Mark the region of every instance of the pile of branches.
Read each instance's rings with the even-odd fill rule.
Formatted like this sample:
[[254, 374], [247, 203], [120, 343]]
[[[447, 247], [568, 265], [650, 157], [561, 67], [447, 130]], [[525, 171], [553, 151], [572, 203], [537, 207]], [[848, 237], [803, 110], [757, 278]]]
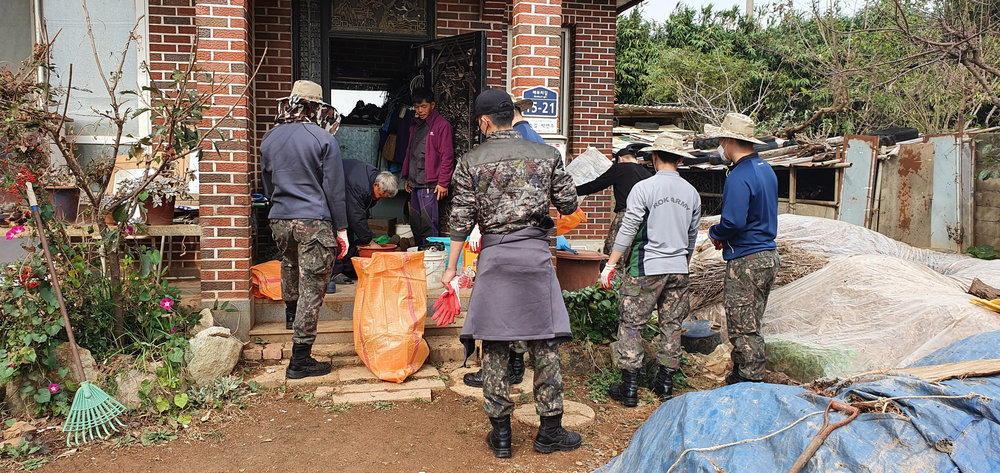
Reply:
[[[691, 310], [693, 311], [723, 302], [724, 288], [724, 281], [727, 267], [726, 262], [720, 259], [703, 260], [696, 257], [691, 261], [690, 274]], [[777, 245], [781, 261], [781, 265], [773, 287], [781, 287], [819, 270], [827, 264], [828, 260], [824, 255], [798, 249], [790, 243], [779, 241]]]

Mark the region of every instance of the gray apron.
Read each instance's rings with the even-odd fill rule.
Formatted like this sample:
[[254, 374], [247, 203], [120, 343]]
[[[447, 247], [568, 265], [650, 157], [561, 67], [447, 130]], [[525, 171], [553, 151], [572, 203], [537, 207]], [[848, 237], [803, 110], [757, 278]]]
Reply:
[[500, 341], [549, 340], [558, 343], [572, 340], [568, 314], [551, 260], [548, 232], [544, 228], [531, 227], [505, 235], [483, 235], [481, 251], [478, 258], [476, 280], [461, 338], [466, 343], [476, 340]]

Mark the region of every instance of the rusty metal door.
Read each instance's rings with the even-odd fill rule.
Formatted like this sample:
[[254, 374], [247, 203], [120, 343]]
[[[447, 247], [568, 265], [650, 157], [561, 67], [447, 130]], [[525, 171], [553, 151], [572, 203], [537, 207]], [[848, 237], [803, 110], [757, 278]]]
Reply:
[[879, 148], [879, 138], [875, 136], [848, 135], [844, 137], [844, 148], [845, 160], [852, 165], [844, 170], [842, 180], [841, 202], [839, 212], [839, 220], [871, 229], [875, 195], [875, 186], [877, 171], [877, 156]]
[[934, 145], [927, 143], [900, 144], [899, 155], [881, 164], [881, 194], [879, 200], [879, 215], [877, 231], [891, 238], [917, 247], [926, 248], [931, 247], [932, 211], [932, 199], [934, 188]]

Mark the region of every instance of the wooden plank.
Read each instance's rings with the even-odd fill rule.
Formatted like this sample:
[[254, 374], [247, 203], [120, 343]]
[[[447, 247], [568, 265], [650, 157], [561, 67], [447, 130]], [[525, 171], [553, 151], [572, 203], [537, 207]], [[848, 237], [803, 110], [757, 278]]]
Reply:
[[898, 369], [893, 371], [908, 373], [929, 382], [938, 382], [950, 379], [960, 378], [990, 376], [1000, 374], [1000, 359], [987, 359], [985, 360], [973, 360], [936, 365]]
[[931, 245], [931, 218], [932, 196], [934, 184], [934, 145], [925, 143], [901, 145], [899, 155], [882, 163], [883, 168], [879, 215], [879, 223], [876, 229], [884, 235], [917, 247], [926, 248]]

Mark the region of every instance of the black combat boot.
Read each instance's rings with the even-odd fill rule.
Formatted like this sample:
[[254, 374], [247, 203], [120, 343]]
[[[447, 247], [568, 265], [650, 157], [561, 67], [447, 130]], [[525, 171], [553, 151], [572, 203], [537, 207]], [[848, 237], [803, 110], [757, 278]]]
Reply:
[[[523, 354], [516, 353], [511, 351], [507, 371], [509, 379], [511, 385], [519, 384], [523, 381], [523, 377], [525, 369]], [[473, 373], [469, 373], [463, 376], [463, 383], [471, 387], [479, 388], [483, 386], [482, 369]]]
[[307, 377], [322, 376], [331, 372], [331, 363], [318, 361], [311, 357], [312, 344], [306, 344], [294, 343], [292, 349], [292, 356], [286, 371], [286, 378], [293, 379], [299, 379]]
[[626, 407], [636, 407], [638, 403], [638, 370], [625, 370], [621, 370], [622, 376], [622, 382], [611, 384], [608, 391], [609, 396], [613, 399], [621, 403]]
[[578, 433], [565, 430], [561, 424], [562, 414], [551, 416], [541, 416], [541, 424], [533, 446], [536, 451], [542, 453], [551, 453], [557, 451], [571, 451], [581, 446], [582, 442], [582, 438]]
[[511, 440], [512, 435], [510, 416], [495, 418], [489, 418], [493, 428], [486, 438], [486, 444], [493, 452], [496, 458], [508, 458], [512, 457]]
[[523, 353], [518, 353], [511, 351], [510, 354], [510, 359], [508, 367], [508, 373], [510, 380], [510, 384], [513, 385], [520, 384], [523, 380], [525, 370], [524, 355]]
[[297, 301], [285, 301], [286, 330], [293, 330], [293, 326], [296, 315]]
[[671, 397], [673, 389], [673, 378], [675, 371], [660, 365], [656, 376], [652, 381], [651, 390], [657, 395], [661, 401], [666, 401]]

